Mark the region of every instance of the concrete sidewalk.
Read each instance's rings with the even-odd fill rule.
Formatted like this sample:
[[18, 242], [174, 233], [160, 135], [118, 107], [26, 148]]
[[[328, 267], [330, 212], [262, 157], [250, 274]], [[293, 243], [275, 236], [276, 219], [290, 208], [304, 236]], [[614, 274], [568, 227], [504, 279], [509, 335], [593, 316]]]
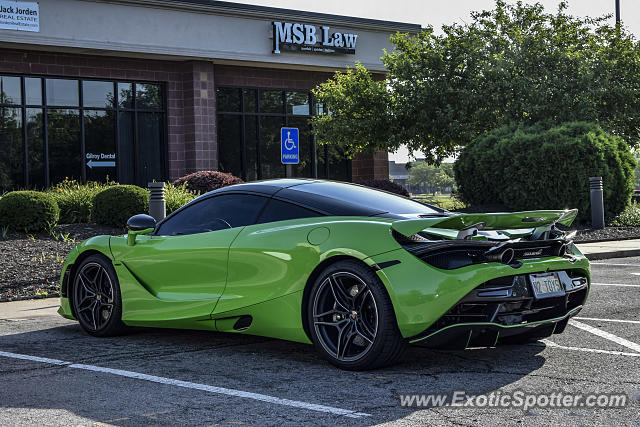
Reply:
[[0, 303], [0, 320], [16, 321], [16, 320], [55, 315], [60, 305], [60, 298], [58, 297], [29, 300], [24, 300]]
[[633, 239], [629, 240], [623, 240], [588, 243], [576, 243], [576, 245], [583, 254], [590, 260], [596, 260], [610, 258], [618, 258], [625, 257], [640, 256], [640, 239]]

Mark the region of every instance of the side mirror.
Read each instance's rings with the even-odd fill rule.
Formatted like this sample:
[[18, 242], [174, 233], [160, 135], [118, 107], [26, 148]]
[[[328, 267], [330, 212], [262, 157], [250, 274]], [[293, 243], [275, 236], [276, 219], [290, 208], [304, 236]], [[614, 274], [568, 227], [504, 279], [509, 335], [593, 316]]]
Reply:
[[128, 231], [127, 236], [127, 243], [129, 246], [133, 246], [137, 235], [142, 235], [150, 233], [154, 231], [156, 224], [155, 218], [145, 214], [139, 214], [131, 217], [127, 222], [127, 227]]

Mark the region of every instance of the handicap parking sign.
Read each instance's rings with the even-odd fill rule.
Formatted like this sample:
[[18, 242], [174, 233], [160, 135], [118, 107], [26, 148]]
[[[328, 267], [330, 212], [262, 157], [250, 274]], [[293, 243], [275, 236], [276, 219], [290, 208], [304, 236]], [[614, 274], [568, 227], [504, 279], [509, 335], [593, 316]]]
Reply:
[[281, 164], [299, 164], [299, 135], [298, 128], [293, 128], [283, 127], [281, 130]]

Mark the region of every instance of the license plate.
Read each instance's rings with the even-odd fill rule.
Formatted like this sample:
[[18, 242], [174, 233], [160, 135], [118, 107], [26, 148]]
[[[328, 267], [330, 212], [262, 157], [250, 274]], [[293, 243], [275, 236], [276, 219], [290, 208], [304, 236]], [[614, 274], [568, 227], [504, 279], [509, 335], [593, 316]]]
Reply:
[[539, 299], [560, 296], [564, 295], [565, 291], [557, 273], [548, 273], [546, 274], [534, 274], [530, 275], [531, 282], [533, 291], [536, 298]]

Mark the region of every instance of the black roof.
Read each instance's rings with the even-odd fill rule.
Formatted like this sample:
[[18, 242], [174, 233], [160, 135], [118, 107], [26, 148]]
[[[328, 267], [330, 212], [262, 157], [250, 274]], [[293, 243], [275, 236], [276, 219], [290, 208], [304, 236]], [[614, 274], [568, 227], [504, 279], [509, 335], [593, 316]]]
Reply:
[[335, 216], [372, 216], [390, 213], [395, 214], [418, 214], [443, 212], [441, 209], [424, 205], [401, 196], [351, 183], [313, 179], [294, 178], [259, 181], [249, 183], [233, 185], [209, 192], [199, 197], [199, 199], [222, 193], [248, 193], [259, 194], [294, 203], [325, 214]]

